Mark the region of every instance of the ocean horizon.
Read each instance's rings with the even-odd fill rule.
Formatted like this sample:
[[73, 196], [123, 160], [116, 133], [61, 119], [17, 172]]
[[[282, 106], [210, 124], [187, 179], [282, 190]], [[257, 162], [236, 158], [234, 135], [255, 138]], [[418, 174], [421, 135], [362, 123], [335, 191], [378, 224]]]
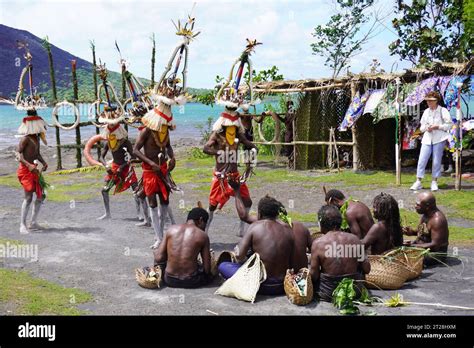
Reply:
[[[199, 125], [205, 126], [209, 117], [215, 121], [224, 109], [221, 105], [210, 106], [199, 103], [188, 103], [183, 106], [172, 106], [174, 123], [178, 126], [171, 134], [172, 139], [188, 138], [199, 139], [201, 136]], [[14, 145], [18, 144], [17, 130], [22, 120], [26, 115], [25, 111], [18, 110], [12, 105], [0, 105], [0, 150], [3, 150]], [[76, 135], [75, 130], [60, 130], [62, 144], [74, 144]], [[53, 108], [50, 107], [38, 110], [38, 115], [42, 117], [49, 125], [52, 125], [52, 114]], [[81, 127], [81, 138], [83, 142], [97, 133], [94, 126]], [[47, 137], [49, 146], [56, 144], [54, 127], [48, 127]], [[81, 104], [79, 108], [81, 115], [81, 122], [87, 121], [87, 111], [90, 104]], [[59, 117], [61, 123], [70, 123], [74, 122], [75, 117], [72, 115], [65, 115]], [[129, 134], [131, 138], [135, 138], [139, 132], [135, 127], [129, 127]], [[264, 103], [256, 105], [256, 113], [261, 113], [264, 109]]]

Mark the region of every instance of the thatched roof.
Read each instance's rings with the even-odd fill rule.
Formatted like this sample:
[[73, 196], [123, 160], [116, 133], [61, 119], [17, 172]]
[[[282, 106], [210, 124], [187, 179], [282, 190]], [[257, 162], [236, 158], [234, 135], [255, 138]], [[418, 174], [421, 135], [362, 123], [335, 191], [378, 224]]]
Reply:
[[464, 63], [436, 62], [429, 68], [414, 68], [408, 69], [403, 72], [395, 73], [377, 72], [353, 74], [333, 79], [327, 78], [295, 80], [288, 80], [264, 82], [257, 83], [254, 87], [254, 92], [267, 93], [281, 93], [306, 92], [324, 89], [348, 86], [352, 83], [363, 83], [371, 81], [392, 81], [398, 78], [404, 83], [412, 82], [434, 75], [447, 76], [445, 75], [467, 74], [473, 70], [474, 62], [474, 58], [469, 61]]

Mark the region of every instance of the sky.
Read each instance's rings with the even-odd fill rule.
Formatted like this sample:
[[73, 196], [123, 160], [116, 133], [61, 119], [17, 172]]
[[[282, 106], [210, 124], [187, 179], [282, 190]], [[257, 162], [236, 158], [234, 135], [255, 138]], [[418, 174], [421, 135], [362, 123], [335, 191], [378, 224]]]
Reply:
[[[157, 46], [155, 77], [161, 75], [173, 49], [180, 41], [171, 20], [185, 19], [195, 3], [194, 15], [196, 19], [195, 29], [202, 32], [189, 46], [188, 85], [192, 87], [212, 88], [215, 84], [215, 75], [227, 76], [232, 64], [246, 46], [246, 38], [256, 39], [264, 44], [257, 47], [251, 58], [255, 70], [268, 69], [275, 64], [286, 79], [295, 79], [329, 77], [332, 71], [324, 65], [325, 58], [313, 55], [310, 45], [315, 40], [311, 34], [317, 25], [327, 23], [335, 8], [332, 0], [221, 0], [163, 1], [139, 0], [100, 1], [16, 0], [0, 0], [0, 23], [14, 28], [26, 30], [41, 38], [47, 36], [54, 45], [91, 62], [90, 40], [95, 40], [97, 57], [107, 64], [108, 69], [119, 71], [119, 57], [114, 44], [117, 39], [124, 58], [129, 61], [129, 69], [137, 76], [150, 78], [151, 34], [155, 34]], [[352, 59], [350, 71], [354, 73], [366, 71], [374, 58], [378, 59], [386, 71], [401, 70], [410, 66], [408, 62], [401, 62], [397, 56], [389, 56], [388, 44], [397, 38], [390, 23], [394, 15], [392, 1], [381, 0], [376, 6], [386, 16], [379, 28], [380, 33], [365, 45], [362, 53]]]

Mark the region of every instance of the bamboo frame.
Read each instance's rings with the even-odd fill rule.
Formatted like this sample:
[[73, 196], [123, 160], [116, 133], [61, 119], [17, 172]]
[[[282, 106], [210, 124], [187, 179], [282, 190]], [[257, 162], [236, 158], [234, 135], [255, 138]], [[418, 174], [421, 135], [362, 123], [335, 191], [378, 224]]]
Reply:
[[336, 84], [325, 85], [312, 87], [290, 88], [282, 89], [274, 88], [266, 89], [256, 88], [254, 89], [254, 93], [288, 93], [303, 92], [307, 92], [321, 90], [334, 88], [339, 87], [343, 87], [347, 85], [347, 83], [334, 83]]
[[344, 142], [316, 141], [294, 141], [289, 143], [285, 142], [259, 142], [255, 141], [252, 143], [256, 144], [265, 145], [284, 145], [288, 146], [301, 145], [324, 145], [349, 146], [353, 146], [356, 144], [353, 142]]

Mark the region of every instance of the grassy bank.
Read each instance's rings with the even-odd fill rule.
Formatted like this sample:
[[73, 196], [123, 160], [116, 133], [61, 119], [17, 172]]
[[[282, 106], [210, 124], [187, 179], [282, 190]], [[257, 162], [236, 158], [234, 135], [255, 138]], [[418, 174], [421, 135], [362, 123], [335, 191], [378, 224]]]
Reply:
[[77, 309], [77, 305], [92, 300], [91, 295], [81, 290], [72, 288], [68, 288], [31, 276], [28, 272], [11, 270], [0, 268], [0, 302], [8, 303], [13, 315], [78, 315], [85, 314], [84, 311]]

